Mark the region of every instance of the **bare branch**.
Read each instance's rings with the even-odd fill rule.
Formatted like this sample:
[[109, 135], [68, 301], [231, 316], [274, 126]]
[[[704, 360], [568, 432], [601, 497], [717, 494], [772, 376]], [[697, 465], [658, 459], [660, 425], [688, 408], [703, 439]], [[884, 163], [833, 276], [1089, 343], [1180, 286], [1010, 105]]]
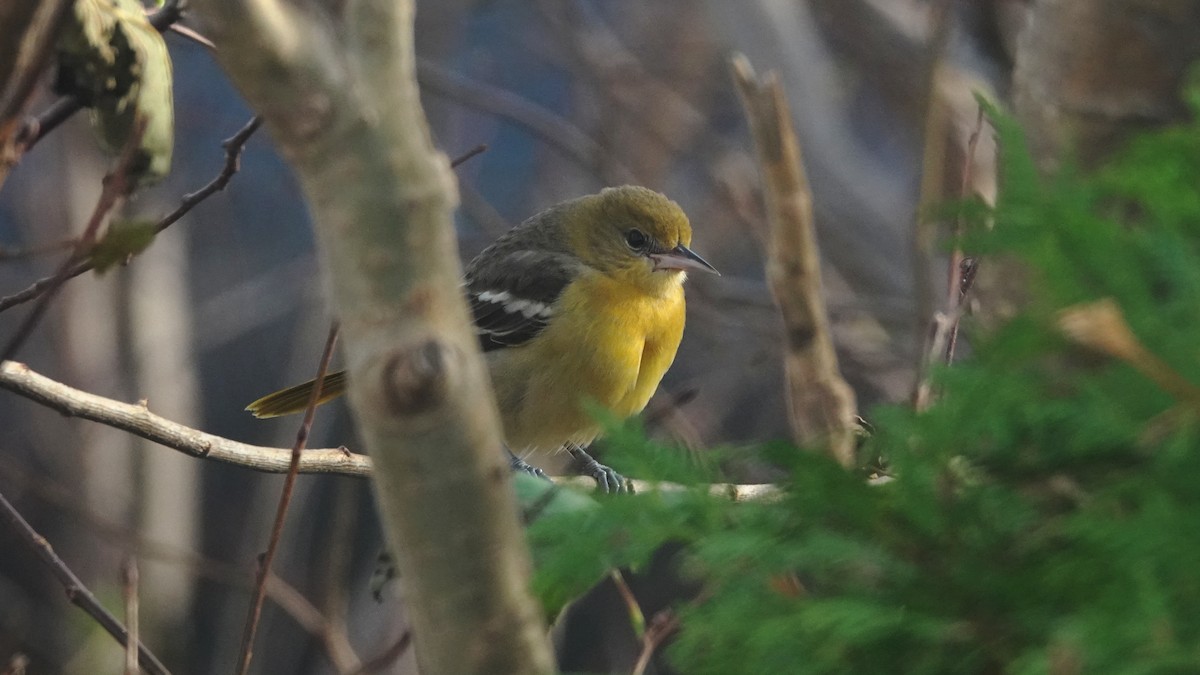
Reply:
[[146, 118], [139, 117], [132, 132], [126, 142], [116, 166], [103, 180], [103, 189], [90, 218], [71, 255], [66, 258], [52, 277], [41, 300], [21, 323], [8, 343], [0, 353], [0, 362], [12, 359], [39, 323], [61, 286], [70, 278], [73, 267], [91, 253], [102, 224], [117, 204], [129, 194], [130, 188], [127, 172], [134, 158], [146, 127]]
[[297, 589], [273, 573], [267, 577], [266, 588], [266, 595], [298, 624], [318, 641], [320, 642], [327, 656], [337, 672], [343, 674], [358, 672], [362, 666], [344, 631], [337, 629], [332, 621], [324, 615]]
[[235, 135], [223, 141], [221, 145], [225, 153], [225, 162], [220, 172], [208, 183], [194, 192], [182, 196], [180, 205], [173, 211], [160, 219], [155, 228], [155, 233], [160, 233], [178, 220], [197, 205], [215, 193], [224, 190], [232, 178], [240, 170], [240, 158], [245, 145], [262, 124], [262, 118], [256, 115], [249, 120]]
[[412, 630], [406, 629], [396, 641], [384, 652], [365, 663], [357, 670], [350, 675], [366, 675], [382, 671], [402, 656], [409, 648], [412, 638]]
[[[143, 559], [176, 565], [198, 578], [209, 580], [252, 594], [254, 584], [247, 580], [242, 566], [200, 555], [180, 546], [147, 538], [138, 531], [105, 519], [80, 506], [76, 494], [61, 484], [32, 475], [12, 460], [0, 456], [0, 474], [19, 483], [20, 488], [77, 519], [88, 526], [87, 532], [109, 544], [116, 543]], [[299, 626], [319, 641], [338, 673], [345, 675], [359, 668], [360, 662], [343, 630], [339, 629], [295, 588], [273, 573], [267, 582], [267, 596]]]
[[[72, 388], [32, 371], [24, 364], [8, 361], [0, 363], [0, 388], [9, 390], [47, 406], [67, 416], [78, 417], [117, 428], [197, 458], [210, 459], [268, 473], [285, 473], [290, 465], [291, 450], [244, 444], [178, 424], [150, 412], [147, 403], [127, 404]], [[331, 473], [366, 478], [371, 472], [371, 461], [368, 457], [352, 453], [344, 448], [305, 450], [298, 470], [303, 473]]]
[[[32, 96], [33, 90], [53, 52], [54, 43], [73, 3], [68, 0], [52, 0], [25, 5], [13, 5], [0, 15], [9, 23], [4, 28], [8, 33], [4, 39], [5, 52], [2, 57], [5, 61], [0, 69], [6, 77], [0, 78], [0, 146], [7, 146], [12, 137], [13, 123]], [[2, 147], [3, 161], [0, 165], [0, 183], [14, 158], [7, 155], [10, 148]], [[17, 14], [22, 10], [28, 13], [18, 18]]]
[[450, 168], [456, 168], [467, 161], [484, 152], [489, 148], [486, 144], [480, 144], [450, 162]]
[[211, 51], [216, 52], [216, 45], [199, 32], [187, 26], [178, 23], [172, 25], [169, 29], [169, 31], [179, 35], [206, 48]]
[[[50, 543], [35, 531], [8, 500], [0, 493], [0, 514], [35, 552], [63, 587], [69, 600], [90, 616], [123, 646], [129, 641], [129, 632], [113, 615], [109, 613], [56, 553]], [[139, 664], [152, 675], [170, 675], [166, 668], [149, 649], [139, 642], [138, 647]]]
[[[946, 365], [952, 363], [956, 347], [960, 321], [968, 309], [967, 297], [975, 281], [979, 263], [977, 259], [965, 257], [961, 244], [965, 226], [961, 212], [956, 220], [952, 235], [954, 244], [948, 267], [947, 297], [944, 310], [934, 315], [917, 373], [918, 378], [913, 400], [914, 408], [919, 411], [927, 409], [933, 403], [934, 393], [930, 378], [933, 364], [939, 360]], [[975, 126], [968, 139], [963, 165], [959, 197], [964, 200], [968, 198], [972, 183], [972, 172], [976, 150], [984, 122], [983, 107], [978, 107]]]
[[422, 60], [418, 62], [417, 71], [419, 80], [423, 88], [431, 93], [484, 113], [502, 118], [516, 124], [609, 184], [631, 183], [633, 175], [629, 169], [606, 157], [604, 148], [584, 132], [567, 120], [547, 109], [514, 93], [492, 85], [472, 80], [434, 63]]
[[642, 637], [642, 650], [630, 675], [643, 675], [653, 655], [666, 639], [672, 635], [679, 629], [680, 623], [678, 616], [671, 609], [664, 609], [656, 614], [651, 620], [650, 624]]
[[[233, 176], [239, 170], [241, 153], [245, 144], [261, 124], [261, 119], [255, 116], [232, 137], [223, 141], [222, 146], [225, 151], [225, 162], [222, 169], [214, 179], [198, 190], [183, 196], [180, 206], [159, 220], [155, 226], [155, 232], [160, 233], [181, 218], [188, 212], [213, 194], [224, 189]], [[37, 298], [52, 287], [58, 278], [58, 274], [39, 280], [25, 289], [12, 295], [0, 298], [0, 312]], [[65, 273], [64, 280], [79, 276], [93, 269], [94, 265], [89, 259], [72, 261], [72, 265]]]
[[[953, 235], [954, 247], [948, 268], [949, 276], [947, 295], [947, 307], [961, 316], [960, 308], [965, 304], [967, 296], [974, 282], [978, 268], [978, 261], [972, 258], [966, 258], [962, 249], [962, 242], [966, 227], [961, 209], [955, 221]], [[979, 105], [974, 128], [968, 138], [959, 193], [959, 199], [964, 201], [971, 197], [974, 161], [978, 144], [984, 126], [984, 114], [983, 107]], [[955, 320], [951, 327], [942, 356], [946, 364], [952, 363], [957, 342], [959, 321]]]
[[792, 128], [787, 103], [777, 77], [769, 74], [765, 81], [759, 80], [745, 57], [738, 55], [732, 61], [733, 74], [754, 138], [766, 196], [770, 232], [767, 247], [767, 278], [785, 327], [785, 364], [788, 384], [789, 416], [797, 444], [825, 443], [830, 456], [847, 468], [855, 463], [857, 405], [853, 391], [841, 376], [833, 345], [820, 277], [820, 258], [814, 230], [811, 197], [798, 140]]
[[[209, 459], [265, 473], [286, 473], [290, 466], [291, 450], [241, 443], [185, 426], [150, 413], [145, 402], [131, 405], [75, 389], [34, 372], [24, 364], [11, 361], [0, 363], [0, 388], [9, 390], [71, 417], [77, 417], [122, 430], [199, 459]], [[362, 478], [371, 476], [372, 463], [370, 458], [342, 447], [334, 449], [308, 449], [303, 452], [298, 470], [302, 474], [331, 474]], [[778, 494], [778, 488], [771, 484], [743, 484], [717, 483], [709, 486], [710, 493], [736, 501], [770, 498]], [[554, 477], [555, 483], [588, 491], [596, 489], [594, 480], [586, 476]], [[666, 483], [632, 480], [634, 491], [641, 494], [655, 490], [674, 490], [680, 487]]]
[[84, 107], [79, 96], [69, 95], [60, 98], [35, 117], [30, 118], [25, 121], [15, 137], [15, 143], [19, 152], [24, 153], [52, 131]]
[[138, 675], [138, 651], [136, 646], [139, 642], [139, 612], [138, 595], [139, 573], [136, 558], [128, 556], [121, 567], [122, 584], [125, 604], [126, 623], [128, 627], [129, 635], [125, 648], [124, 675]]
[[298, 473], [302, 454], [305, 449], [322, 389], [322, 385], [331, 361], [338, 334], [336, 322], [330, 329], [316, 374], [315, 384], [310, 394], [291, 454], [289, 466], [266, 551], [262, 557], [242, 642], [239, 675], [245, 675], [249, 670], [253, 654], [253, 645], [266, 593], [266, 585], [282, 534], [284, 523]]

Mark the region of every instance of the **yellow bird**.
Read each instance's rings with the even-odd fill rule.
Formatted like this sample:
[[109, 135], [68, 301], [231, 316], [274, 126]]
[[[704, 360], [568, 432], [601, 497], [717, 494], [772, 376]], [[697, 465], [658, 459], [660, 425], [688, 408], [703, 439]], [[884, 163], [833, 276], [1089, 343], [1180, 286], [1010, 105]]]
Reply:
[[[604, 489], [622, 489], [625, 481], [613, 471], [592, 459], [582, 450], [602, 431], [587, 407], [595, 404], [624, 419], [643, 410], [674, 358], [685, 326], [684, 281], [688, 270], [716, 273], [714, 268], [689, 249], [693, 232], [686, 216], [676, 203], [649, 188], [624, 185], [558, 204], [526, 220], [486, 248], [468, 265], [464, 286], [496, 394], [506, 442], [515, 468], [542, 474], [518, 457], [566, 449]], [[258, 417], [271, 417], [303, 411], [313, 385], [312, 381], [260, 398], [246, 408]], [[345, 372], [328, 374], [323, 385], [322, 403], [344, 393]]]

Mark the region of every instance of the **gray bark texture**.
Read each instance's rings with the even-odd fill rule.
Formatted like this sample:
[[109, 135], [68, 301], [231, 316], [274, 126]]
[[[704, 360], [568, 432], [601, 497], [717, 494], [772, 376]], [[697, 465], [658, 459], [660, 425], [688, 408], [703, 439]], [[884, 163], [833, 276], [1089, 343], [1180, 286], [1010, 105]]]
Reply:
[[254, 108], [302, 181], [315, 224], [334, 311], [341, 324], [352, 408], [375, 469], [376, 499], [404, 586], [420, 665], [424, 675], [521, 674], [550, 673], [553, 667], [540, 610], [528, 592], [530, 564], [503, 455], [498, 414], [459, 289], [460, 273], [451, 217], [456, 197], [455, 181], [445, 157], [433, 147], [416, 86], [412, 1], [353, 0], [337, 6], [335, 17], [306, 4], [293, 5], [266, 0], [208, 0], [198, 4], [223, 66]]

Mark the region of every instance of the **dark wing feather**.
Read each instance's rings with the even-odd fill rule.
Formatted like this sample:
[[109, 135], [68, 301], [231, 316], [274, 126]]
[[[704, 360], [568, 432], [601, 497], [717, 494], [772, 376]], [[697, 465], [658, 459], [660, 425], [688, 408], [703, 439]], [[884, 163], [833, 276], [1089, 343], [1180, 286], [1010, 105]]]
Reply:
[[474, 321], [479, 335], [481, 348], [485, 352], [523, 344], [539, 334], [552, 320], [556, 301], [577, 273], [579, 265], [563, 252], [522, 248], [519, 241], [502, 239], [472, 262], [467, 271], [466, 288]]

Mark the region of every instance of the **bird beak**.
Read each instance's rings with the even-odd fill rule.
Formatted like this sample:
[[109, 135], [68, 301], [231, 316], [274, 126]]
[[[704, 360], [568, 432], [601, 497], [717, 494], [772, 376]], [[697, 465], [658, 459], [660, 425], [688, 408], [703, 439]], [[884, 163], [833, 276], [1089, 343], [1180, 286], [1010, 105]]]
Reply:
[[721, 275], [717, 270], [697, 254], [681, 244], [669, 251], [662, 253], [653, 253], [648, 256], [652, 261], [654, 270], [696, 270]]

